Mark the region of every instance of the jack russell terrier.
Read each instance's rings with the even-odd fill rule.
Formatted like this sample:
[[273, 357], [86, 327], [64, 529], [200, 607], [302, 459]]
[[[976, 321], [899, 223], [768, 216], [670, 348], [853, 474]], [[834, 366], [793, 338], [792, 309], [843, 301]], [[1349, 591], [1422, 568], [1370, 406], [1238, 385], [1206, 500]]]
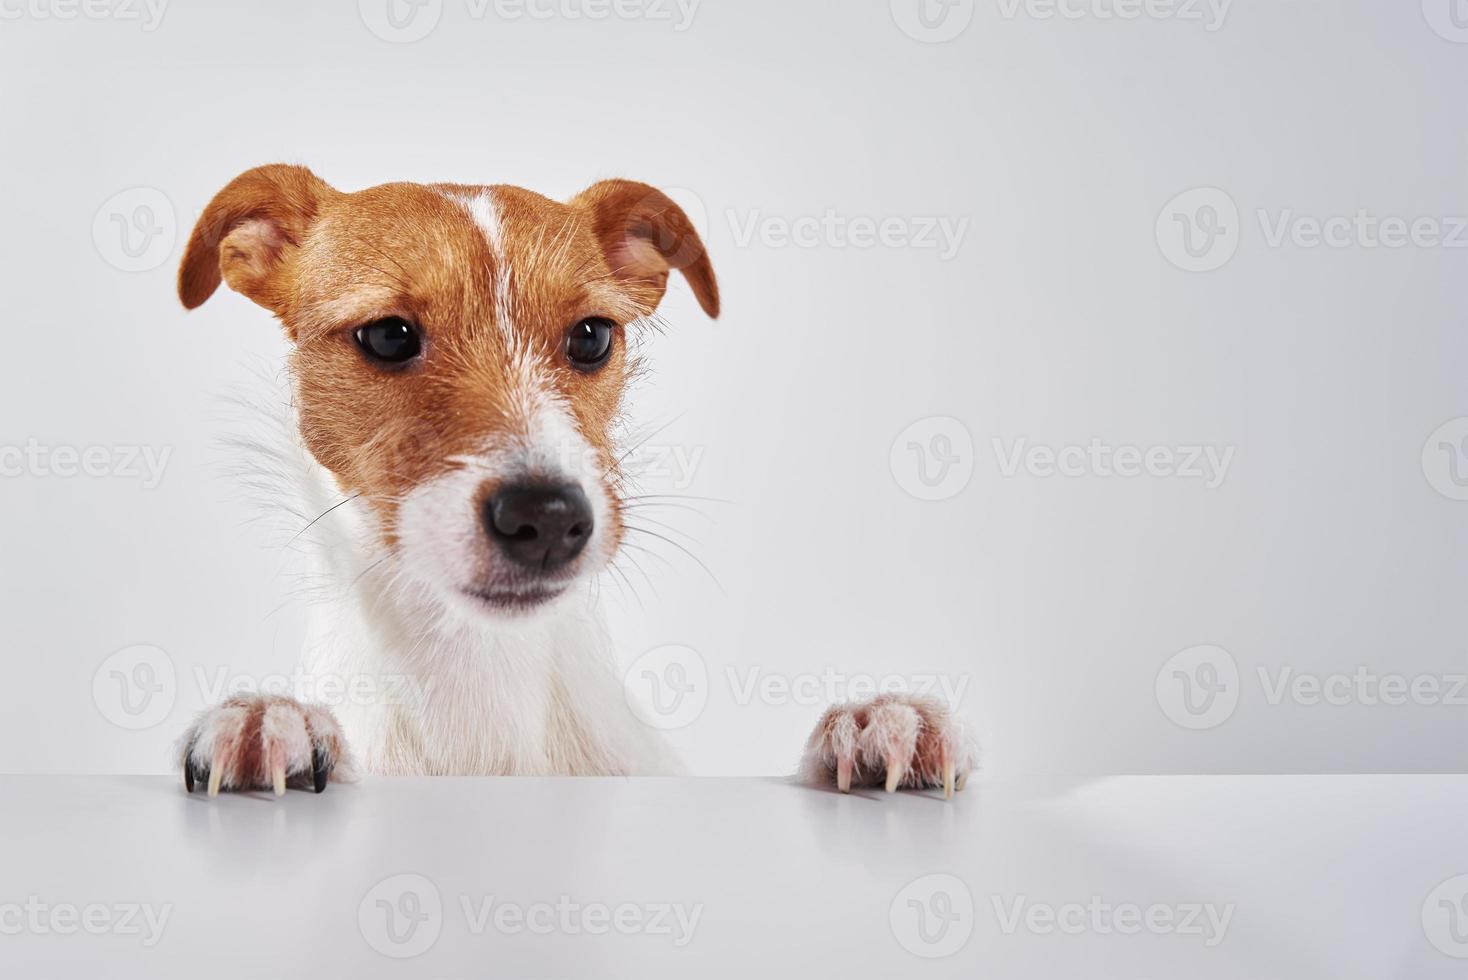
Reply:
[[[334, 598], [312, 611], [303, 666], [308, 677], [430, 677], [419, 699], [331, 709], [271, 694], [234, 697], [201, 713], [179, 742], [185, 782], [225, 790], [315, 788], [369, 773], [468, 775], [640, 775], [676, 773], [679, 765], [656, 731], [630, 710], [593, 599], [593, 583], [619, 549], [638, 498], [627, 493], [615, 439], [625, 390], [637, 367], [626, 337], [655, 314], [673, 269], [682, 273], [705, 313], [718, 316], [719, 292], [705, 247], [682, 209], [653, 186], [605, 179], [563, 204], [517, 187], [395, 183], [347, 194], [300, 166], [272, 165], [245, 171], [215, 196], [197, 221], [180, 266], [178, 294], [188, 310], [205, 303], [221, 282], [277, 315], [288, 337], [302, 499], [327, 519], [316, 559]], [[805, 748], [801, 772], [815, 782], [954, 791], [976, 764], [976, 751], [945, 704], [922, 697], [884, 695], [827, 710]]]

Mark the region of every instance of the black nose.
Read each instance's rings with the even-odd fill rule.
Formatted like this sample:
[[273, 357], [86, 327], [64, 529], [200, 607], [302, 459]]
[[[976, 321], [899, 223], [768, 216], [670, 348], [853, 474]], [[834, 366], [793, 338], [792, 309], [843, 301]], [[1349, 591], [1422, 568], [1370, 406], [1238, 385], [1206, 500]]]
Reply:
[[490, 536], [511, 561], [546, 573], [570, 563], [583, 549], [593, 529], [593, 518], [589, 502], [579, 486], [510, 485], [501, 488], [488, 499], [484, 506], [484, 520]]

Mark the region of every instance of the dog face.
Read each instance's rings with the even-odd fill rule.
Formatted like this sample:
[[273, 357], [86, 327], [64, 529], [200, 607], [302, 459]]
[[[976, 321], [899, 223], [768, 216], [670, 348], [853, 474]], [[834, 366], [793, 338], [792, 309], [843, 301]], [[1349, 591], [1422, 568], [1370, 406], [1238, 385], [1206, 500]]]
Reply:
[[179, 294], [187, 309], [201, 305], [223, 282], [278, 315], [290, 340], [301, 434], [308, 449], [348, 494], [360, 494], [376, 515], [383, 547], [400, 559], [402, 571], [452, 607], [477, 615], [522, 614], [540, 607], [609, 562], [622, 538], [620, 477], [612, 435], [634, 365], [627, 332], [657, 308], [672, 269], [682, 270], [705, 312], [717, 317], [719, 293], [704, 247], [681, 209], [651, 186], [620, 180], [602, 181], [564, 205], [511, 186], [389, 184], [356, 193], [337, 192], [304, 168], [279, 165], [248, 170], [216, 195], [194, 229], [180, 269]]

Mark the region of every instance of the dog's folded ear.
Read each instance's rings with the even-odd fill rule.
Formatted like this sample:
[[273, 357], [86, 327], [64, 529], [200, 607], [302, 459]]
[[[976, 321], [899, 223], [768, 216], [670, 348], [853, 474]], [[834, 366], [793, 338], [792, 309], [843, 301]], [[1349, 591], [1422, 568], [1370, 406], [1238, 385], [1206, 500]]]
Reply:
[[577, 196], [572, 203], [592, 215], [593, 228], [613, 275], [631, 287], [650, 312], [657, 307], [666, 289], [669, 269], [682, 271], [703, 310], [711, 317], [719, 316], [719, 289], [704, 245], [684, 211], [666, 195], [650, 185], [626, 180], [615, 179], [598, 182]]
[[179, 269], [178, 290], [183, 305], [190, 310], [200, 305], [213, 294], [223, 279], [231, 288], [279, 315], [287, 300], [289, 278], [281, 274], [316, 217], [322, 203], [337, 192], [304, 167], [278, 164], [254, 168], [235, 178], [210, 201], [193, 229]]

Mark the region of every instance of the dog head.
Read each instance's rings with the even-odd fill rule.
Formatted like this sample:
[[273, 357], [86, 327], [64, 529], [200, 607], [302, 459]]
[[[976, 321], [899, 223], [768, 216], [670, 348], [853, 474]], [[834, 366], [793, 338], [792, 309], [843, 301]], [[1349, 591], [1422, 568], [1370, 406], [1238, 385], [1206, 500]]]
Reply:
[[198, 307], [223, 283], [276, 314], [290, 339], [300, 428], [305, 445], [348, 494], [358, 494], [374, 511], [384, 547], [400, 559], [402, 571], [450, 605], [479, 615], [525, 613], [553, 599], [609, 562], [623, 535], [619, 472], [612, 435], [634, 364], [628, 349], [628, 328], [658, 308], [671, 270], [681, 270], [706, 314], [718, 316], [718, 288], [703, 244], [682, 210], [651, 186], [623, 180], [600, 181], [565, 204], [510, 186], [389, 184], [353, 193], [337, 192], [305, 168], [275, 164], [243, 173], [214, 197], [193, 230], [179, 271], [179, 295], [186, 308]]

